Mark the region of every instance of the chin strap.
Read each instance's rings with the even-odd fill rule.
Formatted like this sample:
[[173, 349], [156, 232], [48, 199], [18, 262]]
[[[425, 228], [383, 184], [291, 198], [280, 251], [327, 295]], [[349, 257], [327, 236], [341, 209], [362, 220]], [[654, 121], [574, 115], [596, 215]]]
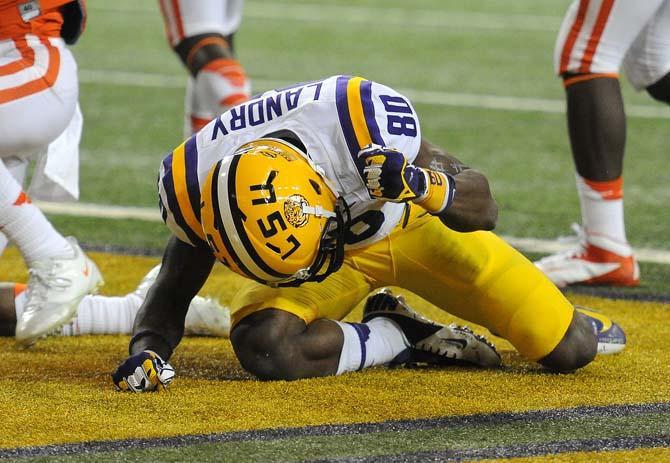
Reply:
[[[335, 212], [323, 211], [331, 214], [322, 233], [318, 252], [314, 262], [309, 268], [300, 270], [293, 275], [289, 281], [283, 282], [277, 282], [271, 286], [282, 287], [294, 287], [306, 282], [320, 282], [324, 280], [331, 274], [340, 269], [343, 263], [345, 251], [345, 238], [349, 230], [351, 219], [350, 208], [344, 199], [341, 197], [336, 201]], [[326, 266], [325, 270], [321, 270]]]

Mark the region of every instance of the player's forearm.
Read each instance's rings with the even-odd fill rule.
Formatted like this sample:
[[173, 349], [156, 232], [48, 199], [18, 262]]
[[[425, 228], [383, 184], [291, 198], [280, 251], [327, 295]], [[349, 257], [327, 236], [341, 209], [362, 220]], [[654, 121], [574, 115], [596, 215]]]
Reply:
[[[185, 312], [189, 308], [187, 303], [185, 309], [164, 297], [152, 297], [148, 296], [138, 311], [133, 329], [133, 336], [129, 348], [130, 355], [147, 350], [154, 351], [167, 361], [183, 337]], [[162, 290], [158, 286], [157, 291]]]
[[491, 194], [488, 182], [484, 175], [473, 169], [467, 169], [453, 177], [456, 184], [456, 194], [450, 207], [439, 216], [442, 222], [450, 228], [457, 231], [466, 232], [481, 230], [492, 230], [496, 224], [498, 213], [497, 205]]
[[184, 321], [190, 302], [203, 285], [211, 270], [214, 260], [209, 250], [193, 247], [173, 237], [166, 248], [160, 272], [137, 314], [133, 330], [133, 337], [129, 348], [131, 355], [146, 350], [153, 350], [166, 360], [170, 357], [175, 347], [179, 344], [184, 332]]
[[422, 140], [420, 150], [415, 162], [416, 166], [436, 172], [440, 172], [452, 176], [449, 180], [455, 182], [455, 190], [452, 201], [447, 209], [438, 215], [444, 224], [457, 231], [466, 232], [480, 230], [490, 230], [494, 228], [497, 220], [497, 205], [491, 194], [488, 181], [484, 175], [476, 170], [470, 168], [438, 146]]

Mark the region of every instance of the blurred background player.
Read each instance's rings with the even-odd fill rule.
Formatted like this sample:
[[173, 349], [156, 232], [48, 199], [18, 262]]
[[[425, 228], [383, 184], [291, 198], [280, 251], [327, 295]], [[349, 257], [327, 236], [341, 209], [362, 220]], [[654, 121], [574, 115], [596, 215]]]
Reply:
[[666, 104], [670, 103], [670, 0], [648, 0], [641, 3], [609, 0], [576, 0], [568, 9], [557, 39], [554, 56], [555, 68], [563, 80], [566, 91], [568, 128], [577, 176], [577, 184], [582, 216], [582, 226], [579, 230], [580, 243], [577, 248], [542, 259], [535, 263], [559, 286], [574, 284], [603, 284], [621, 286], [635, 286], [639, 284], [639, 267], [625, 233], [623, 199], [623, 163], [626, 133], [626, 120], [619, 80], [619, 71], [623, 66], [630, 81], [637, 90], [645, 89], [655, 99]]
[[[130, 334], [136, 314], [148, 291], [160, 270], [160, 266], [156, 266], [145, 276], [135, 291], [124, 296], [118, 297], [91, 295], [84, 296], [79, 304], [76, 317], [52, 334], [68, 336], [95, 334]], [[228, 309], [222, 306], [214, 298], [195, 296], [189, 305], [185, 321], [185, 335], [228, 337], [230, 326], [230, 315]], [[26, 286], [18, 283], [0, 283], [0, 336], [14, 336], [16, 324], [22, 313], [26, 302]]]
[[83, 3], [64, 0], [22, 1], [0, 0], [0, 230], [3, 235], [0, 245], [0, 252], [9, 241], [16, 245], [25, 259], [30, 275], [23, 311], [17, 322], [16, 331], [17, 341], [28, 344], [71, 319], [81, 298], [103, 282], [96, 265], [84, 254], [74, 238], [66, 238], [56, 231], [40, 210], [32, 203], [22, 188], [30, 160], [38, 162], [33, 176], [31, 192], [46, 198], [76, 197], [78, 193], [78, 147], [82, 116], [77, 109], [78, 83], [74, 58], [64, 44], [76, 42], [84, 27], [85, 11]]
[[251, 86], [244, 69], [235, 58], [233, 43], [233, 36], [241, 21], [243, 0], [159, 0], [168, 41], [190, 73], [187, 84], [185, 100], [185, 124], [184, 131], [187, 136], [199, 130], [211, 120], [231, 107], [246, 100], [250, 97]]

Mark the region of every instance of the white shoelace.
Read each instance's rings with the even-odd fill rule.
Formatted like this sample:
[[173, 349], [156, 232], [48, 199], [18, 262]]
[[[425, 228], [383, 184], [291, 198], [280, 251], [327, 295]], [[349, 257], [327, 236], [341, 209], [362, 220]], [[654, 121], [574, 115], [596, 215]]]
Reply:
[[35, 263], [29, 270], [30, 277], [26, 293], [28, 304], [24, 307], [24, 312], [33, 312], [43, 308], [43, 304], [47, 302], [49, 289], [53, 288], [66, 289], [70, 284], [69, 280], [59, 276], [56, 271], [59, 266], [58, 262], [48, 261], [41, 261]]
[[548, 263], [551, 262], [560, 261], [578, 256], [585, 252], [587, 243], [586, 233], [583, 227], [576, 223], [572, 223], [571, 228], [574, 233], [573, 235], [558, 236], [557, 241], [567, 245], [573, 244], [574, 247], [540, 259], [540, 262]]

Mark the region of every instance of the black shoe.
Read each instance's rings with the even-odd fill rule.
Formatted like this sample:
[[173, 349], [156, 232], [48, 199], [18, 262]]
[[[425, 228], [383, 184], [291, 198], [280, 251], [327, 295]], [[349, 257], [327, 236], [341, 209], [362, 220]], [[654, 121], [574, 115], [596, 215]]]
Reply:
[[385, 317], [395, 322], [402, 331], [409, 345], [407, 349], [399, 354], [390, 364], [395, 365], [420, 364], [441, 365], [473, 365], [483, 367], [494, 367], [500, 365], [501, 359], [494, 345], [483, 336], [475, 334], [468, 328], [452, 324], [448, 326], [435, 323], [425, 318], [410, 308], [401, 296], [394, 296], [389, 289], [385, 288], [368, 298], [364, 310], [362, 322], [367, 322], [377, 317]]

